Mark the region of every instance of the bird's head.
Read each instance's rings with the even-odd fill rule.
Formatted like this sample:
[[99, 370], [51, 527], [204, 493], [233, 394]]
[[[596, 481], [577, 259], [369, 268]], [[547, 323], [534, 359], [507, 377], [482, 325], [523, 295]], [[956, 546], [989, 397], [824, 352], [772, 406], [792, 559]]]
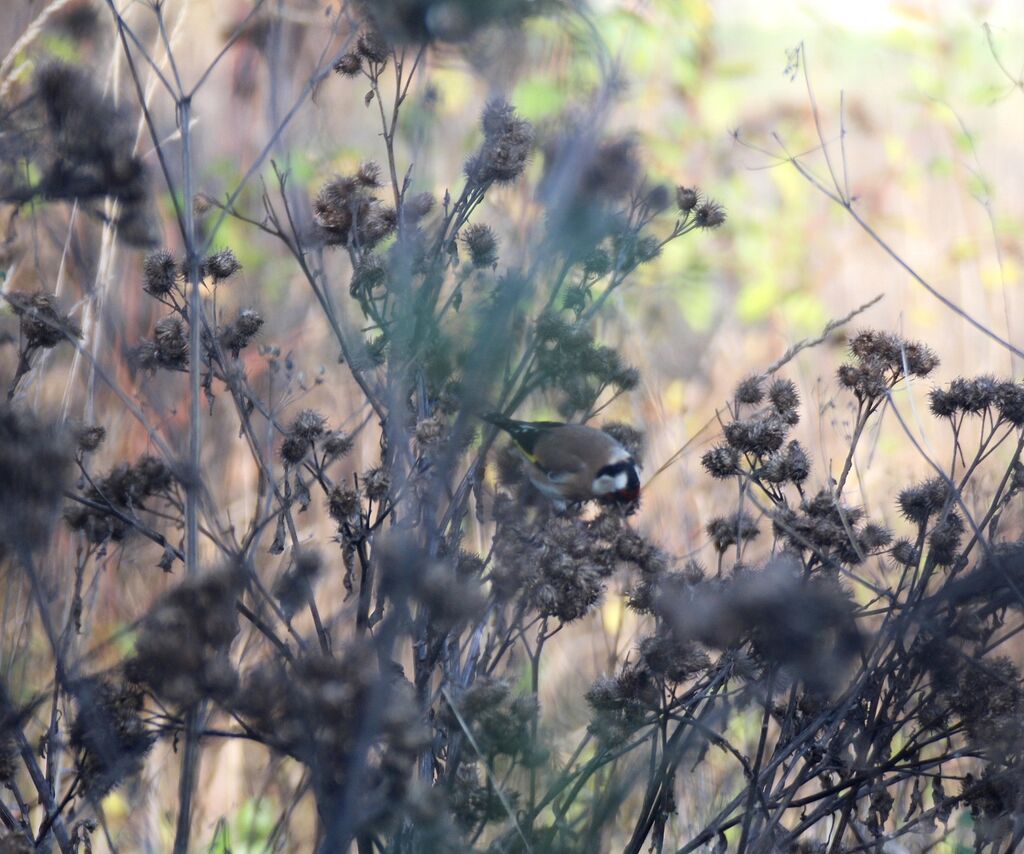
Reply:
[[592, 484], [593, 493], [603, 501], [628, 504], [638, 501], [640, 496], [640, 487], [639, 468], [634, 459], [628, 458], [605, 466], [600, 469]]

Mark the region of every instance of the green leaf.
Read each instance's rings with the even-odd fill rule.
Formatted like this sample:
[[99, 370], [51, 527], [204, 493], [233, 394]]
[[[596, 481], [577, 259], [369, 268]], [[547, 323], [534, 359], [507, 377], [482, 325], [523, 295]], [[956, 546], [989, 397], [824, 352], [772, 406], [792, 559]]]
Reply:
[[512, 101], [519, 113], [531, 121], [536, 121], [557, 113], [564, 107], [568, 96], [567, 87], [558, 85], [551, 77], [538, 75], [525, 79], [518, 84], [513, 92]]

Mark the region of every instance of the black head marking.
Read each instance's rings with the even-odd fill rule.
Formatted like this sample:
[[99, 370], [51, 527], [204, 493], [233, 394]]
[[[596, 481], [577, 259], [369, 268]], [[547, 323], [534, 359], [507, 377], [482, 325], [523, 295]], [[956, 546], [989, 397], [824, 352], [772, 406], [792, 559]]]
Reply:
[[626, 476], [626, 484], [624, 488], [612, 494], [608, 497], [620, 500], [633, 501], [639, 497], [640, 489], [640, 482], [638, 469], [636, 463], [632, 458], [624, 460], [604, 466], [597, 473], [597, 478], [606, 476], [613, 479], [624, 472]]

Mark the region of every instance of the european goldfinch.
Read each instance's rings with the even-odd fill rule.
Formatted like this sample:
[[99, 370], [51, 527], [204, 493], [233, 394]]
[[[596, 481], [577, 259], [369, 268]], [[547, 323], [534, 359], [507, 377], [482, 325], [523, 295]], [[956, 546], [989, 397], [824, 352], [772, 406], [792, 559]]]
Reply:
[[496, 413], [480, 416], [509, 434], [527, 461], [528, 477], [538, 490], [557, 504], [561, 505], [593, 499], [626, 503], [638, 501], [640, 491], [639, 466], [628, 450], [605, 431], [583, 425], [554, 422], [527, 422], [510, 419]]

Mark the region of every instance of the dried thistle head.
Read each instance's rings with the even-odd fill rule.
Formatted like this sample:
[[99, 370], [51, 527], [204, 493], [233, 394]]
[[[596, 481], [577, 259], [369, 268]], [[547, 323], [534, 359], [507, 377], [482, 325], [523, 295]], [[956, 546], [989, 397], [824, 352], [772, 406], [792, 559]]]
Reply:
[[806, 577], [799, 562], [792, 555], [782, 554], [772, 559], [763, 569], [740, 569], [726, 581], [698, 583], [694, 588], [682, 591], [668, 591], [657, 604], [656, 611], [679, 640], [691, 639], [717, 649], [729, 649], [749, 638], [752, 651], [759, 660], [772, 663], [804, 681], [810, 690], [828, 692], [836, 688], [848, 664], [861, 647], [861, 636], [854, 617], [854, 608], [849, 596], [834, 577], [824, 574]]
[[354, 438], [341, 430], [335, 430], [326, 434], [323, 439], [321, 445], [324, 452], [332, 459], [336, 459], [344, 456], [350, 452], [354, 446]]
[[7, 299], [15, 314], [19, 317], [24, 346], [29, 349], [50, 349], [68, 338], [75, 339], [81, 337], [81, 331], [77, 323], [59, 309], [56, 299], [53, 295], [40, 291], [33, 294], [13, 293], [7, 295]]
[[355, 490], [344, 487], [337, 484], [330, 493], [328, 501], [328, 509], [331, 516], [338, 523], [344, 523], [358, 516], [362, 510], [359, 493]]
[[472, 224], [465, 229], [462, 234], [462, 239], [470, 255], [471, 262], [474, 267], [481, 268], [494, 267], [498, 261], [498, 248], [497, 239], [489, 226], [482, 224]]
[[386, 62], [390, 53], [390, 49], [379, 29], [372, 28], [361, 31], [358, 35], [356, 41], [356, 50], [360, 56], [369, 62], [380, 65]]
[[491, 582], [499, 599], [516, 598], [539, 613], [569, 622], [582, 618], [600, 601], [607, 580], [618, 564], [615, 540], [624, 522], [606, 512], [588, 521], [576, 516], [540, 516], [530, 525], [524, 525], [521, 513], [511, 501], [495, 503], [495, 514], [498, 519], [498, 529], [494, 542]]
[[70, 743], [77, 755], [77, 764], [83, 787], [90, 798], [99, 800], [129, 777], [138, 773], [147, 754], [156, 740], [156, 734], [147, 730], [141, 718], [144, 697], [141, 685], [127, 681], [115, 683], [97, 677], [77, 681], [72, 691], [78, 709], [71, 727]]
[[694, 221], [699, 229], [712, 230], [718, 228], [725, 223], [727, 217], [725, 209], [721, 204], [713, 200], [708, 199], [700, 203], [694, 211]]
[[706, 526], [707, 532], [711, 538], [715, 549], [721, 554], [729, 548], [756, 538], [761, 533], [755, 521], [749, 514], [740, 512], [729, 516], [712, 519]]
[[187, 707], [205, 697], [220, 700], [230, 698], [237, 686], [237, 675], [228, 657], [228, 648], [239, 630], [236, 603], [244, 588], [246, 577], [243, 567], [231, 565], [186, 580], [163, 595], [153, 606], [143, 621], [133, 656], [126, 664], [126, 675], [134, 682], [142, 683], [168, 703]]
[[724, 431], [725, 438], [729, 446], [742, 453], [747, 453], [759, 457], [769, 455], [779, 450], [785, 440], [789, 427], [785, 422], [774, 413], [768, 413], [735, 420], [726, 425]]
[[172, 254], [166, 248], [149, 253], [146, 257], [143, 264], [143, 288], [145, 292], [155, 297], [165, 296], [171, 292], [177, 282], [179, 273], [178, 266]]
[[300, 464], [306, 457], [311, 447], [310, 441], [303, 435], [296, 433], [288, 433], [283, 440], [280, 449], [281, 460], [288, 466], [295, 466]]
[[649, 671], [655, 675], [673, 682], [684, 682], [706, 671], [712, 665], [708, 654], [699, 644], [691, 640], [678, 640], [669, 631], [643, 638], [639, 646], [640, 657]]
[[760, 375], [755, 374], [741, 381], [737, 386], [735, 390], [734, 395], [738, 403], [742, 404], [751, 405], [759, 404], [764, 398], [764, 377]]
[[172, 370], [187, 370], [189, 354], [188, 329], [184, 321], [176, 315], [169, 315], [156, 322], [154, 329], [154, 335], [153, 340], [156, 366]]
[[354, 77], [359, 75], [363, 69], [363, 60], [361, 55], [357, 52], [350, 52], [343, 55], [334, 66], [334, 71], [344, 77]]
[[289, 433], [300, 437], [308, 442], [315, 442], [324, 435], [326, 424], [326, 417], [312, 409], [304, 409], [296, 415], [289, 429]]
[[394, 208], [384, 205], [375, 195], [379, 187], [379, 167], [372, 163], [364, 163], [354, 176], [337, 176], [322, 186], [313, 203], [313, 213], [321, 238], [325, 244], [370, 249], [394, 232], [397, 225], [397, 214]]
[[722, 445], [713, 448], [705, 453], [701, 459], [701, 464], [712, 477], [718, 479], [725, 479], [741, 474], [740, 463], [740, 452], [735, 448], [729, 445]]
[[899, 494], [897, 503], [902, 514], [910, 521], [921, 526], [926, 525], [930, 517], [940, 512], [950, 501], [952, 496], [951, 485], [945, 478], [937, 477], [903, 490]]
[[907, 340], [891, 333], [874, 330], [865, 330], [857, 333], [850, 341], [850, 350], [856, 363], [843, 365], [838, 372], [839, 383], [852, 391], [860, 401], [874, 402], [886, 396], [891, 388], [905, 376], [927, 377], [938, 365], [939, 360], [933, 351], [924, 344]]
[[517, 115], [514, 107], [502, 99], [494, 99], [487, 104], [481, 116], [481, 124], [484, 134], [484, 143], [467, 161], [464, 168], [465, 174], [470, 181], [481, 185], [510, 183], [518, 178], [524, 170], [534, 146], [534, 131], [531, 124]]
[[795, 384], [791, 380], [779, 378], [773, 381], [768, 388], [768, 395], [769, 401], [774, 409], [788, 423], [796, 424], [797, 419], [790, 420], [787, 416], [788, 413], [796, 413], [800, 403], [800, 397]]
[[[357, 831], [392, 826], [402, 810], [418, 754], [430, 743], [414, 687], [401, 676], [399, 669], [381, 663], [371, 642], [355, 637], [329, 655], [309, 652], [298, 655], [286, 665], [274, 658], [246, 673], [230, 705], [268, 743], [307, 766], [319, 789], [337, 798], [353, 774], [359, 774], [356, 795]], [[359, 749], [367, 751], [368, 762], [354, 769], [350, 757]]]
[[390, 489], [391, 482], [390, 475], [386, 469], [382, 467], [375, 467], [366, 471], [362, 477], [362, 488], [367, 497], [373, 500], [381, 501], [385, 499]]
[[160, 459], [150, 456], [142, 456], [132, 465], [125, 463], [114, 467], [109, 473], [83, 491], [88, 504], [71, 504], [64, 511], [65, 520], [72, 529], [83, 532], [92, 543], [101, 544], [110, 540], [121, 541], [135, 529], [121, 518], [132, 515], [140, 508], [145, 507], [149, 499], [156, 496], [168, 497], [176, 480], [169, 467]]
[[200, 268], [203, 275], [210, 277], [216, 282], [220, 282], [226, 280], [241, 270], [241, 265], [231, 248], [225, 248], [207, 256]]
[[677, 189], [676, 194], [676, 203], [680, 212], [684, 214], [689, 214], [698, 207], [702, 200], [702, 196], [700, 190], [695, 187], [689, 187], [680, 185]]
[[81, 425], [75, 429], [75, 436], [79, 450], [83, 453], [89, 453], [94, 451], [102, 444], [106, 437], [106, 429], [100, 425]]
[[604, 677], [595, 682], [586, 693], [586, 700], [594, 712], [589, 728], [604, 744], [612, 744], [628, 737], [648, 721], [660, 702], [660, 692], [653, 675], [644, 664], [626, 665], [615, 677]]
[[233, 358], [238, 358], [241, 351], [249, 345], [259, 333], [264, 323], [264, 318], [260, 312], [252, 308], [247, 308], [240, 311], [233, 322], [226, 325], [220, 332], [221, 345], [230, 352]]

